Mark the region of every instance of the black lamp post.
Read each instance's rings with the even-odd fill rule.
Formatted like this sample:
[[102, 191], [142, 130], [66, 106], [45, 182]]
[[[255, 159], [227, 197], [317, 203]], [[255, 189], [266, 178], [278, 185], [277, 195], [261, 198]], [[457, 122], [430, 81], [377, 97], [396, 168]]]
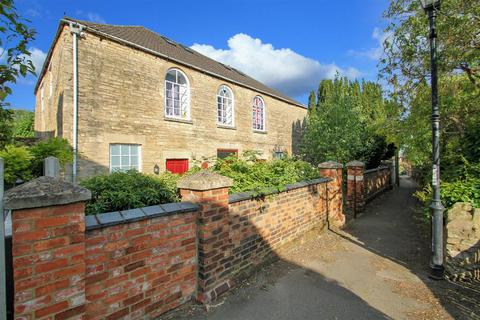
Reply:
[[433, 194], [430, 206], [432, 223], [432, 256], [430, 265], [431, 271], [431, 278], [436, 279], [443, 279], [443, 215], [445, 209], [441, 201], [440, 192], [440, 117], [438, 99], [437, 53], [436, 46], [436, 26], [435, 21], [437, 12], [440, 8], [440, 0], [420, 0], [423, 8], [428, 16], [430, 33], [429, 32], [431, 67], [432, 112], [432, 169], [432, 182]]

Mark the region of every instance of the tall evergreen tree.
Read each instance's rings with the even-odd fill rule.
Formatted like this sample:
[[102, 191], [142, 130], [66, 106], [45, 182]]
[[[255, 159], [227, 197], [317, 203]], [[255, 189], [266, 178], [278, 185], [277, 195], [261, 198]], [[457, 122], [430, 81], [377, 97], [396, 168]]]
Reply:
[[308, 110], [311, 112], [315, 112], [316, 110], [316, 103], [317, 105], [316, 96], [314, 90], [311, 90], [308, 100]]

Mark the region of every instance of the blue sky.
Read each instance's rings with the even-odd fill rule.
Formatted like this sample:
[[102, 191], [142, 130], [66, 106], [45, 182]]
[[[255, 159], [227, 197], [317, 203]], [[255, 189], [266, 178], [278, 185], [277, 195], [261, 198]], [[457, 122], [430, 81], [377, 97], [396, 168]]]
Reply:
[[[144, 0], [128, 1], [121, 0], [111, 1], [90, 0], [76, 1], [32, 0], [17, 0], [16, 5], [20, 13], [29, 20], [38, 33], [35, 40], [30, 45], [33, 62], [40, 67], [50, 46], [61, 18], [65, 15], [80, 19], [112, 24], [142, 25], [241, 70], [263, 82], [282, 91], [304, 103], [309, 90], [316, 89], [321, 78], [331, 77], [337, 72], [352, 78], [377, 79], [377, 63], [381, 50], [380, 44], [385, 37], [382, 31], [386, 23], [381, 16], [388, 5], [388, 0], [317, 0], [313, 1], [293, 0], [244, 0], [148, 1]], [[13, 88], [14, 92], [8, 99], [13, 108], [33, 110], [34, 100], [33, 90], [36, 78], [31, 76], [20, 80]]]

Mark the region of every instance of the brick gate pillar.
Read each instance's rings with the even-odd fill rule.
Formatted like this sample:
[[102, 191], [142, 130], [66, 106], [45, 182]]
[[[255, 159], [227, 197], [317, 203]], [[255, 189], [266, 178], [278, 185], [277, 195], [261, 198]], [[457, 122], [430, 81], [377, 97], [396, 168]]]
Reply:
[[41, 177], [9, 190], [5, 196], [5, 209], [12, 209], [12, 250], [13, 260], [15, 297], [14, 306], [14, 319], [66, 319], [72, 317], [83, 318], [85, 310], [85, 222], [85, 216], [84, 212], [85, 202], [92, 196], [88, 190], [62, 181], [53, 177]]
[[333, 161], [330, 161], [319, 164], [319, 169], [320, 175], [324, 177], [328, 177], [333, 179], [333, 181], [327, 183], [327, 189], [328, 191], [326, 195], [327, 198], [329, 223], [332, 222], [336, 226], [343, 226], [345, 222], [345, 217], [343, 211], [343, 191], [342, 187], [343, 173], [343, 165], [337, 162]]
[[365, 202], [364, 176], [365, 163], [358, 161], [352, 161], [346, 164], [347, 170], [347, 208], [349, 212], [353, 213], [353, 216], [356, 217], [356, 215], [364, 210]]
[[180, 191], [182, 201], [186, 201], [197, 203], [200, 207], [198, 217], [198, 285], [197, 298], [200, 302], [205, 303], [216, 299], [216, 297], [226, 291], [233, 285], [230, 281], [222, 279], [221, 276], [224, 267], [222, 261], [224, 258], [228, 258], [228, 251], [230, 246], [229, 235], [229, 220], [228, 216], [229, 210], [229, 187], [233, 185], [232, 179], [223, 176], [209, 171], [202, 171], [186, 177], [179, 181], [177, 185]]

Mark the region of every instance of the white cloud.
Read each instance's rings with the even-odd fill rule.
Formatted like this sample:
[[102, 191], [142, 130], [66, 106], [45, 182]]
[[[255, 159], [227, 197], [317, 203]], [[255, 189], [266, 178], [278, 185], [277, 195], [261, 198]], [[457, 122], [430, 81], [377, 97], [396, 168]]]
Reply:
[[372, 38], [377, 41], [377, 46], [366, 50], [359, 50], [361, 51], [353, 50], [348, 51], [353, 55], [366, 57], [372, 60], [379, 60], [383, 54], [383, 50], [385, 41], [391, 41], [391, 32], [384, 32], [379, 28], [377, 27], [373, 29]]
[[334, 63], [328, 64], [323, 64], [313, 59], [301, 55], [288, 48], [282, 48], [278, 49], [274, 48], [272, 44], [264, 43], [259, 39], [255, 39], [246, 34], [240, 33], [235, 35], [228, 40], [228, 49], [217, 49], [210, 45], [194, 43], [191, 48], [213, 59], [236, 68], [258, 80], [293, 97], [302, 95], [316, 87], [321, 79], [332, 78], [338, 73], [351, 78], [359, 77], [361, 73], [356, 68], [341, 68]]
[[97, 13], [89, 12], [86, 15], [89, 21], [95, 22], [98, 23], [106, 23], [106, 20]]
[[29, 49], [29, 50], [31, 54], [29, 58], [32, 62], [35, 67], [35, 68], [37, 75], [40, 73], [42, 67], [44, 62], [47, 55], [48, 54], [44, 52], [40, 49], [33, 47]]
[[81, 18], [79, 19], [85, 19], [92, 22], [104, 24], [106, 21], [100, 14], [93, 12], [85, 12], [82, 10], [76, 10], [75, 14]]

